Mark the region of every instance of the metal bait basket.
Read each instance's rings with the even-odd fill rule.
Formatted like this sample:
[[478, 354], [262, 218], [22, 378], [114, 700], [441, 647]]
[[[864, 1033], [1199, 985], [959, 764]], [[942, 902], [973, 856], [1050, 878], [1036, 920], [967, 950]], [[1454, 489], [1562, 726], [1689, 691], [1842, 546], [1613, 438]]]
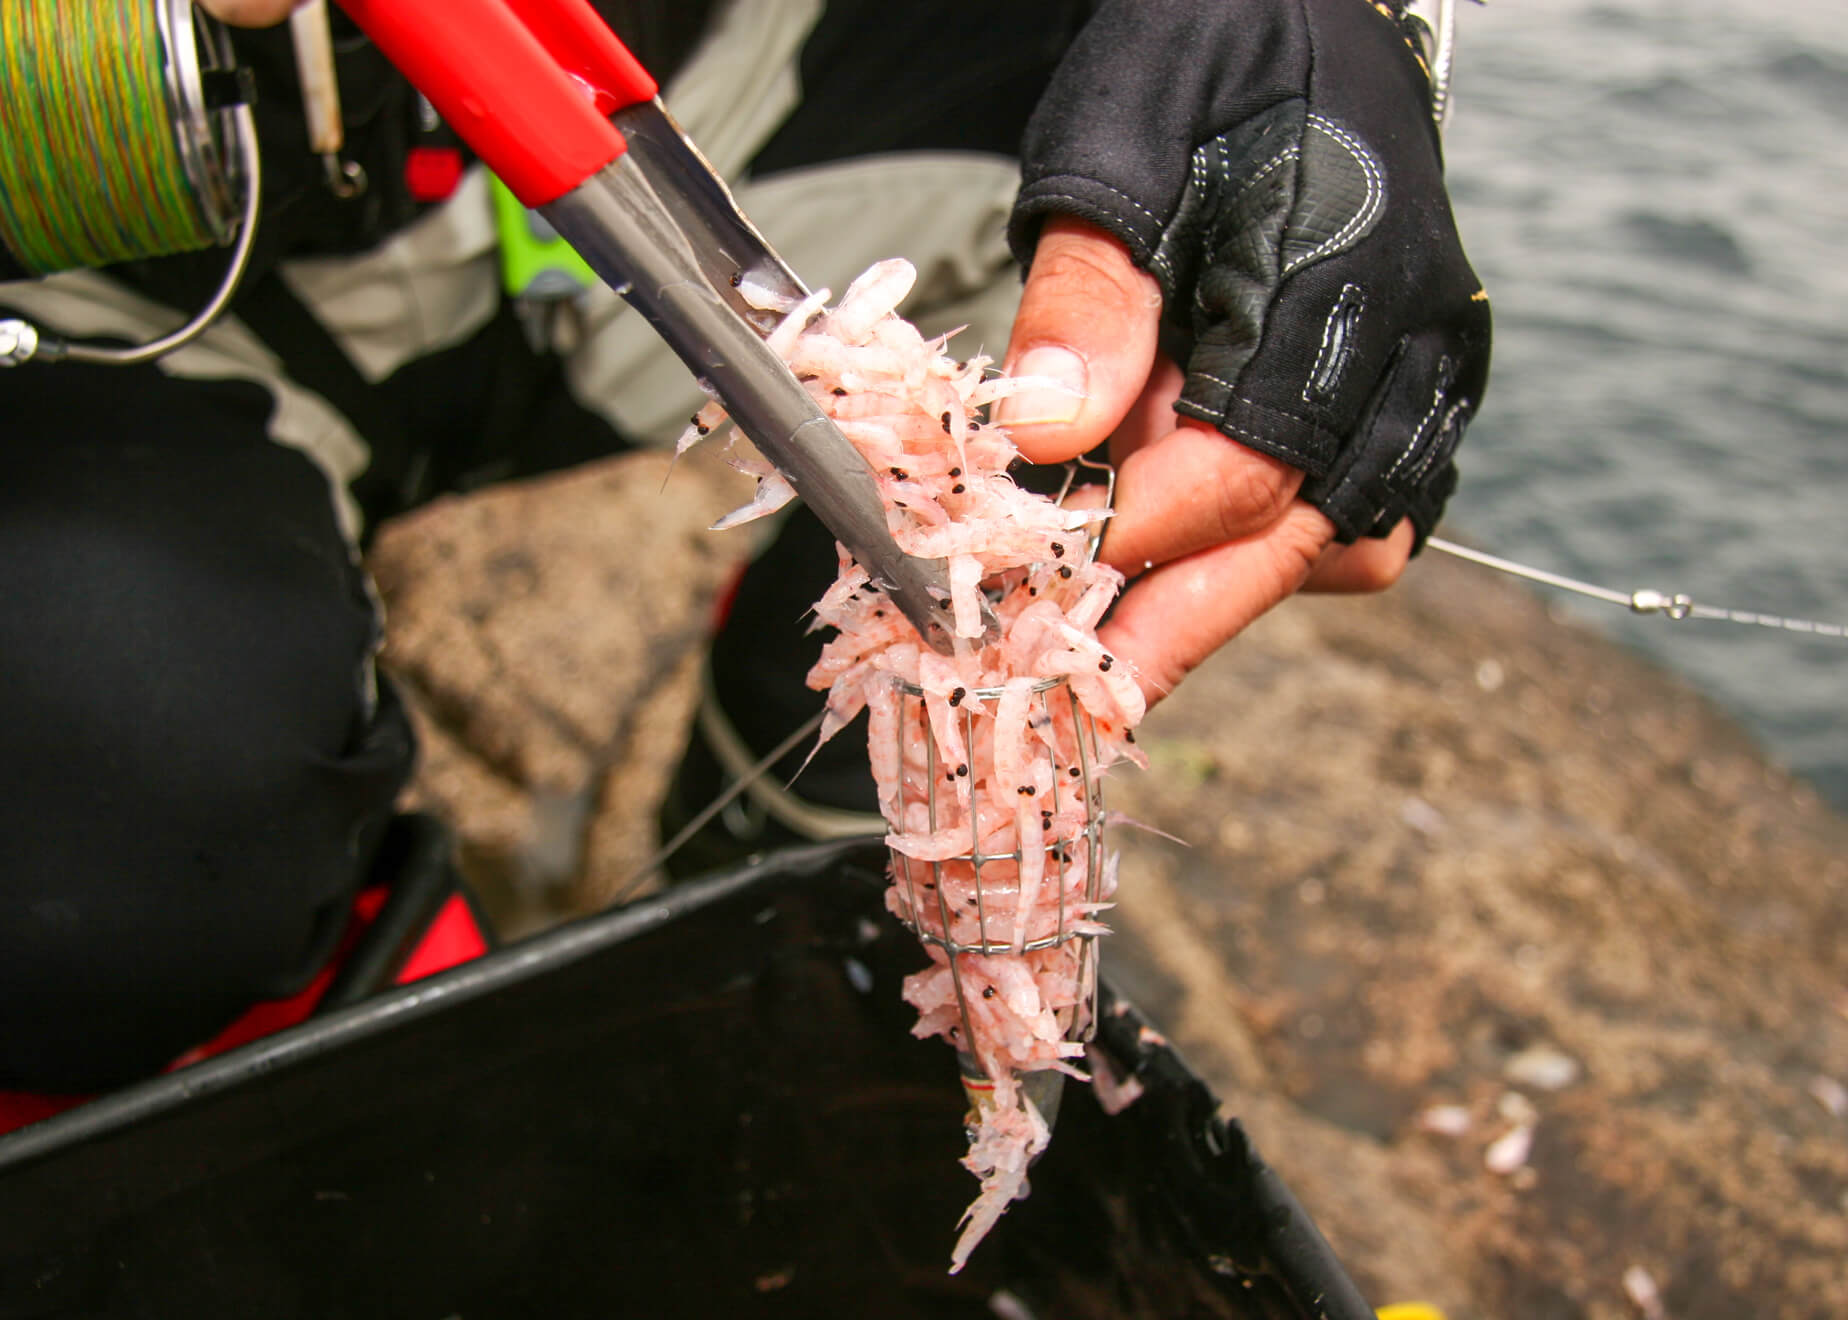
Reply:
[[[1055, 712], [1060, 705], [1069, 714], [1072, 756], [1062, 768], [1054, 749], [1057, 739], [1039, 744], [1044, 757], [1051, 760], [1050, 814], [1056, 822], [1065, 803], [1076, 799], [1083, 807], [1081, 828], [1045, 842], [1046, 858], [1056, 864], [1056, 921], [1052, 933], [1021, 943], [1022, 953], [1080, 942], [1076, 972], [1079, 988], [1076, 1004], [1057, 1014], [1068, 1041], [1091, 1042], [1097, 1029], [1098, 953], [1095, 934], [1074, 929], [1080, 903], [1091, 916], [1104, 895], [1104, 813], [1096, 726], [1065, 676], [1037, 681], [1030, 693], [1038, 714], [1057, 728]], [[905, 909], [899, 921], [924, 943], [945, 951], [961, 1023], [958, 1055], [965, 1092], [979, 1109], [992, 1100], [993, 1078], [973, 1048], [975, 1036], [959, 958], [1014, 953], [1014, 941], [990, 930], [990, 894], [983, 881], [983, 869], [996, 864], [1020, 866], [1022, 847], [992, 855], [983, 853], [973, 787], [968, 811], [971, 847], [966, 854], [927, 862], [890, 849], [893, 879], [901, 886]], [[906, 728], [921, 730], [924, 750], [923, 799], [928, 827], [934, 834], [945, 811], [938, 795], [948, 780], [921, 686], [900, 681], [896, 736], [899, 767], [899, 819], [919, 796], [905, 772]], [[969, 867], [977, 937], [972, 941], [955, 939], [953, 916], [944, 883], [948, 866]], [[1087, 472], [1102, 479], [1105, 507], [1113, 506], [1117, 476], [1113, 463], [1081, 455], [1064, 465], [1063, 479], [1052, 499], [1062, 506]], [[964, 748], [975, 748], [977, 711], [999, 703], [1004, 687], [973, 689], [958, 704]], [[1042, 1070], [1023, 1079], [1027, 1093], [1050, 1123], [1056, 1112], [1063, 1074]], [[1080, 844], [1084, 871], [1078, 904], [1069, 904], [1071, 870]], [[1085, 562], [1095, 560], [1102, 538], [1101, 526], [1087, 539]]]
[[57, 341], [25, 320], [0, 321], [0, 366], [61, 359], [126, 365], [149, 360], [193, 338], [222, 311], [247, 265], [260, 198], [260, 164], [248, 84], [237, 70], [226, 30], [184, 0], [0, 0], [0, 49], [7, 74], [0, 78], [0, 128], [10, 144], [0, 154], [0, 279], [38, 276], [237, 243], [220, 288], [196, 316], [174, 333], [129, 350]]
[[[893, 874], [905, 909], [898, 918], [920, 941], [945, 951], [962, 1023], [962, 1049], [970, 1082], [987, 1075], [972, 1052], [975, 1038], [960, 958], [1038, 951], [1080, 941], [1076, 971], [1079, 988], [1077, 1003], [1058, 1014], [1068, 1040], [1090, 1041], [1096, 1029], [1097, 952], [1094, 935], [1074, 928], [1079, 915], [1091, 916], [1104, 896], [1103, 811], [1096, 727], [1064, 676], [1041, 680], [1032, 687], [1029, 726], [1069, 728], [1071, 758], [1061, 765], [1057, 739], [1028, 738], [1051, 768], [1050, 805], [1041, 807], [1042, 817], [1056, 823], [1074, 802], [1082, 807], [1080, 827], [1055, 836], [1049, 833], [1043, 845], [1046, 882], [1055, 886], [1055, 922], [1051, 932], [1029, 939], [1017, 939], [1016, 926], [1029, 916], [1019, 910], [1020, 890], [1017, 878], [1004, 891], [985, 880], [985, 872], [1008, 871], [1017, 876], [1026, 854], [1020, 841], [1011, 851], [984, 853], [975, 788], [969, 788], [969, 807], [940, 799], [940, 791], [968, 766], [948, 767], [932, 728], [923, 688], [899, 682], [900, 819], [921, 799], [930, 831], [965, 813], [970, 831], [969, 851], [953, 857], [925, 861], [891, 849]], [[974, 757], [981, 708], [1000, 702], [1005, 688], [972, 689], [957, 705], [964, 745]], [[957, 938], [957, 926], [967, 927], [967, 913], [954, 910], [947, 890], [966, 867], [969, 892], [958, 899], [974, 909], [975, 938]], [[922, 731], [924, 755], [921, 785], [905, 774], [905, 741], [908, 729]]]

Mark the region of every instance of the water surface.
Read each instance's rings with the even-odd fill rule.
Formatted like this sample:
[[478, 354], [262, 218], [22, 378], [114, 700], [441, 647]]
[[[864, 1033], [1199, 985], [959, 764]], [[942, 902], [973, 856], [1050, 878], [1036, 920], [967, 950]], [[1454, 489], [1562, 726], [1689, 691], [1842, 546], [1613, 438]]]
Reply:
[[[1642, 585], [1686, 591], [1702, 602], [1848, 624], [1848, 560], [1838, 539], [1848, 498], [1848, 10], [1841, 0], [1790, 0], [1756, 7], [1716, 0], [1505, 0], [1485, 8], [1462, 4], [1455, 110], [1447, 140], [1449, 177], [1466, 243], [1495, 303], [1497, 340], [1490, 396], [1462, 454], [1463, 483], [1444, 530], [1502, 554], [1627, 590]], [[1848, 644], [1713, 623], [1637, 618], [1588, 602], [1574, 612], [1681, 671], [1742, 717], [1780, 761], [1807, 774], [1839, 805], [1848, 805]]]

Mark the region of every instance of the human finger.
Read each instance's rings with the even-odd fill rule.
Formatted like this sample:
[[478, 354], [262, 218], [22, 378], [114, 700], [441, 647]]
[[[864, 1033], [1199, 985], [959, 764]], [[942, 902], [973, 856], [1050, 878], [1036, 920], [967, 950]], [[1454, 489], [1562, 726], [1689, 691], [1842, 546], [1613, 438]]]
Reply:
[[1025, 390], [998, 403], [995, 415], [1030, 462], [1062, 462], [1091, 450], [1113, 432], [1142, 392], [1155, 359], [1161, 310], [1161, 290], [1153, 277], [1136, 267], [1121, 241], [1086, 223], [1066, 216], [1049, 219], [1038, 239], [1004, 363], [1008, 374], [1047, 377], [1064, 387]]
[[1275, 458], [1238, 445], [1204, 423], [1184, 418], [1165, 435], [1125, 455], [1119, 464], [1114, 511], [1100, 553], [1107, 562], [1131, 575], [1221, 544], [1254, 536], [1276, 525], [1290, 507], [1303, 478], [1301, 472]]
[[1414, 523], [1405, 517], [1385, 539], [1370, 538], [1350, 544], [1330, 544], [1302, 587], [1307, 592], [1338, 594], [1372, 593], [1387, 589], [1395, 583], [1409, 564], [1415, 537]]
[[1111, 653], [1130, 662], [1146, 700], [1153, 705], [1195, 667], [1270, 608], [1300, 589], [1334, 534], [1334, 525], [1314, 507], [1299, 502], [1291, 504], [1282, 517], [1260, 534], [1198, 552], [1150, 571], [1129, 587], [1098, 634]]
[[258, 28], [272, 26], [286, 19], [304, 0], [199, 0], [206, 12], [227, 23], [237, 26]]
[[1164, 437], [1179, 424], [1173, 405], [1181, 392], [1185, 379], [1182, 369], [1164, 353], [1158, 353], [1142, 390], [1110, 437], [1110, 454], [1112, 461], [1120, 465], [1132, 454]]

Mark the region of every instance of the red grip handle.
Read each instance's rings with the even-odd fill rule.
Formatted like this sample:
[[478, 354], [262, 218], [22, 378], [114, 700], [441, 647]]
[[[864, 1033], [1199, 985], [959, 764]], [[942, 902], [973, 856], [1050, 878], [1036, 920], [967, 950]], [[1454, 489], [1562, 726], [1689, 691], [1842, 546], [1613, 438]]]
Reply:
[[622, 154], [626, 143], [607, 118], [618, 108], [654, 97], [658, 86], [585, 0], [338, 0], [341, 6], [523, 204], [533, 208], [552, 202]]

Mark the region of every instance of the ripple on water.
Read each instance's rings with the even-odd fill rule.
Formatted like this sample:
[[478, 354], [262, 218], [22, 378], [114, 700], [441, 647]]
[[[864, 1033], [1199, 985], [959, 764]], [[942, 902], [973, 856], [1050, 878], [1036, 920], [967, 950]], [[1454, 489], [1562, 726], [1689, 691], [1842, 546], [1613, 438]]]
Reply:
[[1651, 255], [1728, 275], [1745, 276], [1752, 272], [1752, 264], [1744, 248], [1729, 228], [1704, 217], [1679, 218], [1650, 211], [1628, 211], [1622, 218], [1623, 229], [1638, 249]]

